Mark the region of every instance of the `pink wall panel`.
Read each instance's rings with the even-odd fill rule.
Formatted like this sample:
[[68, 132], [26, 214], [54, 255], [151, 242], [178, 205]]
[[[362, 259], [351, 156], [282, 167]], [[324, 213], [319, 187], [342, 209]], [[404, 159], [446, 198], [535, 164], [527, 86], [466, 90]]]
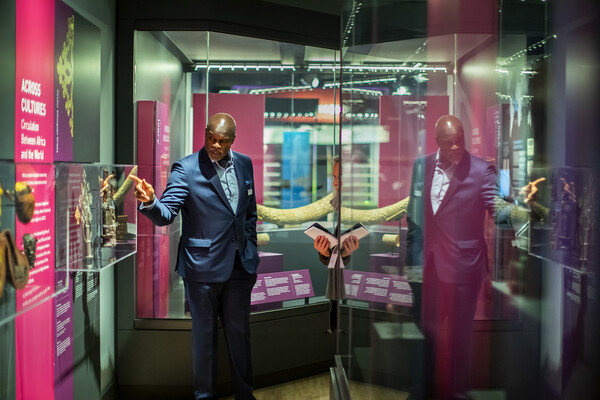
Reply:
[[[263, 204], [263, 171], [264, 159], [263, 142], [265, 99], [264, 95], [232, 94], [219, 94], [215, 93], [208, 96], [208, 116], [221, 112], [225, 112], [231, 115], [235, 119], [237, 127], [236, 134], [236, 139], [232, 147], [233, 150], [250, 156], [253, 162], [256, 197], [259, 204]], [[206, 94], [194, 94], [193, 102], [194, 112], [194, 133], [193, 150], [197, 151], [204, 146], [204, 132], [206, 125]]]
[[[436, 121], [440, 116], [448, 113], [448, 96], [427, 96], [419, 99], [406, 96], [380, 96], [380, 124], [389, 131], [389, 142], [380, 145], [379, 200], [379, 207], [387, 206], [401, 200], [409, 195], [410, 184], [412, 172], [412, 166], [415, 159], [421, 156], [432, 152], [437, 149], [434, 138], [434, 126]], [[420, 119], [414, 109], [416, 100], [426, 101], [425, 119]], [[422, 129], [426, 131], [419, 136]]]
[[[154, 226], [146, 217], [139, 217], [138, 222], [137, 295], [136, 312], [137, 318], [164, 318], [168, 315], [169, 293], [169, 228]], [[137, 105], [138, 115], [137, 131], [138, 139], [138, 175], [145, 179], [153, 185], [157, 196], [161, 195], [165, 188], [170, 167], [170, 155], [169, 118], [168, 107], [163, 103], [156, 101], [139, 101]]]

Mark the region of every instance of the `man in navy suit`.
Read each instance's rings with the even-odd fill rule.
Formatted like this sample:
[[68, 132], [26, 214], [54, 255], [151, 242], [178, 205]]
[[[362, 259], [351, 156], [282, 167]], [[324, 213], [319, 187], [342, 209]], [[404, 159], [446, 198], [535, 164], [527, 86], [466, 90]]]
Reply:
[[487, 213], [495, 215], [495, 202], [498, 195], [494, 168], [487, 162], [468, 153], [465, 149], [464, 130], [459, 118], [447, 115], [438, 120], [435, 127], [435, 137], [439, 151], [416, 160], [414, 164], [407, 218], [408, 227], [406, 264], [409, 270], [422, 266], [422, 293], [419, 293], [420, 283], [414, 284], [416, 322], [421, 322], [430, 353], [426, 360], [429, 377], [433, 378], [433, 388], [436, 398], [447, 399], [462, 398], [468, 388], [473, 322], [478, 296], [487, 268], [486, 244], [484, 238], [484, 224]]
[[192, 319], [194, 391], [195, 399], [209, 399], [216, 398], [214, 386], [217, 372], [217, 322], [219, 317], [223, 326], [235, 389], [235, 398], [241, 400], [254, 399], [249, 320], [251, 291], [256, 281], [256, 269], [259, 263], [256, 226], [257, 216], [252, 162], [248, 156], [230, 150], [235, 139], [236, 125], [230, 114], [218, 113], [209, 118], [205, 133], [205, 145], [200, 151], [183, 158], [173, 164], [167, 186], [160, 199], [156, 199], [152, 186], [144, 180], [134, 177], [137, 182], [134, 195], [140, 202], [140, 212], [158, 226], [172, 223], [180, 211], [182, 215], [182, 234], [180, 238], [176, 270], [183, 279]]

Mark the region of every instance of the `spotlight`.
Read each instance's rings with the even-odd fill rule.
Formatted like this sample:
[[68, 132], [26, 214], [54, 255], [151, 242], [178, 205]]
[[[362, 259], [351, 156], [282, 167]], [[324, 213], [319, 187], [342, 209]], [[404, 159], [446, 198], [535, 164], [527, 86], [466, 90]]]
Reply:
[[316, 75], [312, 80], [311, 85], [313, 88], [317, 88], [318, 87], [320, 82], [318, 77]]

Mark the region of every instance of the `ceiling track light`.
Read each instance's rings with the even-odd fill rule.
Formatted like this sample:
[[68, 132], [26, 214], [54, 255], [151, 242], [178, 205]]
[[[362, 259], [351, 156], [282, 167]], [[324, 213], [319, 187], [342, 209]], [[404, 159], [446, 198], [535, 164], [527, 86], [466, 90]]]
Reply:
[[345, 71], [356, 72], [430, 72], [447, 72], [446, 67], [436, 67], [424, 65], [417, 63], [413, 66], [393, 65], [352, 65], [341, 68], [340, 65], [332, 64], [308, 64], [307, 71], [316, 70], [322, 71], [323, 70], [339, 71], [341, 69]]
[[256, 64], [194, 64], [193, 68], [194, 71], [203, 70], [213, 70], [218, 69], [219, 71], [228, 70], [234, 71], [237, 70], [242, 70], [246, 71], [251, 70], [260, 71], [262, 70], [271, 71], [275, 70], [280, 71], [284, 71], [288, 70], [292, 71], [296, 71], [296, 67], [292, 65]]

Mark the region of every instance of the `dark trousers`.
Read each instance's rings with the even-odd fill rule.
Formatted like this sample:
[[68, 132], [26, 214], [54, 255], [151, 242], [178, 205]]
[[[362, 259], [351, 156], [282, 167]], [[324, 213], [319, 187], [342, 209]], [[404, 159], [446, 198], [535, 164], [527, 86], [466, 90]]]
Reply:
[[463, 394], [469, 388], [469, 384], [473, 339], [473, 322], [481, 281], [479, 278], [472, 282], [462, 283], [442, 282], [436, 274], [433, 258], [430, 257], [423, 277], [422, 296], [422, 325], [427, 343], [426, 367], [428, 376], [432, 378], [433, 385], [429, 388], [437, 398], [445, 400], [454, 398], [458, 394]]
[[228, 350], [232, 378], [234, 383], [236, 400], [255, 400], [253, 393], [253, 382], [249, 320], [250, 310], [250, 297], [251, 291], [256, 281], [256, 274], [250, 274], [242, 267], [238, 254], [230, 277], [226, 282], [216, 283], [195, 282], [184, 280], [187, 299], [189, 304], [192, 321], [194, 392], [195, 399], [209, 399], [216, 398], [215, 387], [217, 372], [217, 339], [218, 319], [221, 320]]

